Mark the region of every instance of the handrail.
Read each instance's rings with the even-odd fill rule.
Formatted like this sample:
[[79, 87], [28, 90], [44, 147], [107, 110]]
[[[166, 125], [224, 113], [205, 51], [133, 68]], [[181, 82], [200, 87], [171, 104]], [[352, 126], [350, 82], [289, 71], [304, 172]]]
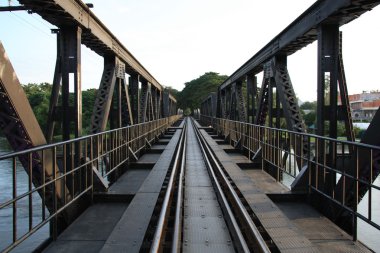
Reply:
[[349, 145], [354, 145], [365, 148], [377, 149], [380, 150], [380, 146], [376, 146], [374, 145], [357, 142], [354, 142], [346, 140], [339, 140], [326, 136], [321, 136], [314, 134], [302, 132], [297, 132], [292, 130], [286, 129], [280, 129], [272, 127], [254, 124], [253, 123], [243, 122], [227, 119], [219, 118], [203, 115], [200, 117], [217, 120], [216, 119], [224, 120], [235, 123], [242, 123], [246, 125], [253, 126], [259, 128], [271, 130], [281, 130], [281, 132], [283, 132], [300, 135], [301, 136], [316, 138], [322, 139], [328, 141], [338, 141], [341, 143]]
[[[287, 184], [291, 183], [292, 190], [301, 191], [311, 198], [319, 196], [328, 201], [329, 205], [337, 211], [333, 213], [323, 213], [330, 218], [334, 220], [347, 219], [337, 225], [353, 235], [353, 240], [356, 240], [357, 226], [357, 217], [361, 220], [375, 228], [380, 230], [380, 224], [372, 216], [372, 198], [368, 197], [367, 212], [363, 213], [359, 212], [357, 206], [366, 193], [371, 196], [372, 192], [380, 190], [380, 186], [375, 184], [375, 180], [380, 174], [379, 162], [380, 158], [380, 147], [362, 143], [340, 140], [318, 135], [296, 132], [285, 129], [279, 129], [258, 125], [202, 115], [200, 120], [210, 125], [231, 144], [239, 143], [239, 147], [248, 154], [249, 158], [261, 163], [261, 168], [273, 176], [277, 181], [284, 182], [284, 174], [288, 175]], [[306, 155], [302, 152], [305, 138], [308, 151]]]
[[29, 149], [18, 151], [11, 152], [6, 154], [0, 155], [0, 160], [11, 158], [11, 157], [26, 154], [31, 152], [35, 152], [56, 147], [81, 141], [95, 137], [112, 133], [117, 132], [135, 127], [146, 125], [148, 123], [156, 122], [160, 120], [164, 120], [167, 119], [169, 120], [169, 124], [172, 124], [175, 120], [171, 119], [174, 117], [178, 120], [179, 115], [175, 115], [167, 118], [160, 119], [153, 121], [136, 124], [123, 127], [110, 130], [103, 131], [101, 132], [88, 135], [79, 137], [77, 138], [59, 142], [48, 144], [37, 146]]
[[[160, 135], [175, 121], [179, 119], [179, 115], [148, 122], [94, 134], [67, 141], [44, 145], [25, 150], [10, 153], [0, 156], [0, 161], [5, 161], [12, 171], [10, 181], [1, 181], [9, 185], [10, 192], [9, 196], [2, 195], [0, 203], [0, 211], [9, 208], [12, 212], [8, 219], [1, 218], [0, 222], [5, 222], [13, 225], [6, 237], [9, 241], [9, 245], [0, 245], [0, 251], [10, 251], [46, 224], [52, 222], [52, 237], [57, 238], [57, 228], [62, 229], [57, 223], [61, 218], [66, 223], [72, 221], [74, 217], [69, 208], [82, 196], [92, 201], [95, 186], [102, 184], [92, 179], [98, 177], [100, 181], [108, 182], [101, 187], [108, 187], [116, 178], [111, 174], [124, 166], [130, 161], [132, 151], [136, 153], [146, 147], [146, 140], [152, 141]], [[18, 186], [23, 183], [16, 172], [21, 165], [17, 162], [21, 157], [28, 160], [23, 165], [27, 164], [25, 182], [28, 187], [26, 191], [18, 191]], [[71, 147], [77, 144], [83, 147], [80, 156], [85, 159], [74, 162]], [[51, 154], [53, 177], [45, 176], [44, 169], [48, 165], [44, 154]], [[29, 220], [29, 228], [21, 231], [17, 225], [21, 219]], [[20, 216], [20, 203], [26, 204], [30, 215]], [[34, 176], [42, 176], [38, 185], [34, 180]], [[41, 198], [34, 198], [38, 192]], [[56, 161], [62, 161], [61, 165]], [[61, 193], [59, 197], [55, 193]]]

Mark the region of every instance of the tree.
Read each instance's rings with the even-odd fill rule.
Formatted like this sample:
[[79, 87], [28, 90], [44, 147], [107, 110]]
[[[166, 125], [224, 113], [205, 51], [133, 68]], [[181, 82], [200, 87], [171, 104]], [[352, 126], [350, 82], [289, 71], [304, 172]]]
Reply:
[[[52, 85], [48, 83], [43, 83], [37, 84], [33, 83], [29, 83], [28, 85], [22, 85], [37, 120], [42, 130], [45, 131], [47, 126], [49, 108]], [[96, 96], [97, 89], [90, 89], [88, 90], [82, 91], [82, 122], [83, 130], [82, 134], [84, 135], [89, 133], [91, 122], [91, 118]], [[74, 94], [70, 92], [69, 100], [72, 105], [74, 98]], [[56, 129], [56, 134], [60, 134], [60, 129]], [[61, 96], [58, 103], [60, 104]]]
[[180, 92], [181, 91], [179, 91], [175, 89], [170, 86], [164, 86], [164, 90], [167, 91], [173, 96], [174, 96], [177, 100]]
[[47, 119], [49, 108], [49, 104], [50, 96], [52, 88], [52, 85], [47, 83], [36, 84], [34, 83], [30, 83], [26, 85], [23, 85], [23, 88], [26, 94], [30, 104], [32, 108], [36, 118], [39, 123], [41, 128], [44, 132], [47, 126]]
[[87, 89], [89, 90], [82, 91], [82, 123], [83, 129], [82, 133], [83, 135], [88, 134], [90, 133], [91, 125], [91, 119], [95, 102], [96, 97], [97, 89]]
[[225, 75], [220, 75], [214, 72], [207, 72], [198, 78], [185, 83], [185, 87], [178, 95], [178, 108], [188, 108], [192, 111], [197, 108], [199, 108], [202, 101], [208, 96], [210, 92], [216, 92], [217, 88], [222, 82], [229, 77]]
[[312, 101], [312, 102], [307, 101], [305, 102], [301, 105], [300, 104], [300, 109], [303, 110], [312, 110], [316, 111], [317, 107], [317, 103], [316, 101]]
[[303, 118], [305, 122], [306, 126], [310, 127], [311, 126], [314, 124], [315, 124], [316, 118], [316, 112], [314, 111], [313, 111], [309, 112], [310, 113], [304, 115]]

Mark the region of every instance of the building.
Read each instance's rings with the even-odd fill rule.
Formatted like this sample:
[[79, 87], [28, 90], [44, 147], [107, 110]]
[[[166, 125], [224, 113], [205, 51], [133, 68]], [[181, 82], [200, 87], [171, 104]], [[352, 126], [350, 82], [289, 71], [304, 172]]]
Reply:
[[353, 121], [371, 121], [379, 107], [380, 107], [380, 91], [373, 91], [369, 92], [363, 91], [361, 94], [357, 94], [349, 95], [349, 101], [351, 109], [352, 117]]

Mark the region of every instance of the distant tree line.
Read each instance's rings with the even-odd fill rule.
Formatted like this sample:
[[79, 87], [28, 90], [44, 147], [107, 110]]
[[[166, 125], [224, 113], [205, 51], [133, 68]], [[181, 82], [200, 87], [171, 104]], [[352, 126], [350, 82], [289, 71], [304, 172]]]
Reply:
[[[225, 75], [220, 75], [214, 72], [208, 72], [203, 75], [195, 79], [185, 83], [185, 87], [181, 92], [169, 86], [170, 87], [163, 87], [172, 94], [177, 99], [178, 107], [185, 110], [189, 113], [198, 108], [202, 101], [208, 96], [210, 92], [216, 91], [217, 87], [228, 77]], [[23, 87], [37, 120], [41, 127], [42, 131], [45, 131], [47, 127], [49, 104], [52, 89], [52, 85], [48, 83], [28, 83], [30, 84], [23, 85]], [[84, 135], [90, 133], [92, 111], [95, 101], [97, 89], [90, 89], [82, 91], [82, 123], [83, 127], [82, 134]], [[69, 99], [71, 104], [73, 104], [74, 95], [70, 94]], [[56, 135], [60, 134], [60, 129], [57, 127]]]
[[[164, 89], [168, 91], [177, 99], [178, 107], [184, 110], [186, 114], [190, 114], [194, 109], [198, 108], [203, 100], [208, 96], [210, 92], [215, 92], [220, 84], [228, 78], [228, 76], [219, 74], [215, 72], [207, 72], [199, 77], [188, 82], [186, 82], [183, 90], [179, 91], [169, 86]], [[50, 96], [51, 95], [52, 85], [48, 83], [42, 83], [38, 84], [34, 83], [30, 83], [22, 86], [28, 98], [29, 102], [40, 125], [42, 130], [45, 131], [47, 126]], [[82, 121], [83, 129], [82, 134], [85, 135], [90, 132], [92, 111], [95, 101], [97, 89], [90, 89], [82, 91]], [[317, 101], [307, 101], [300, 105], [301, 112], [305, 123], [308, 129], [308, 132], [313, 133], [316, 125], [316, 117]], [[345, 127], [343, 122], [338, 122], [338, 136], [345, 136]], [[362, 134], [360, 129], [355, 127], [354, 129], [356, 137]], [[73, 94], [70, 94], [70, 103], [73, 104]], [[60, 134], [60, 129], [57, 128], [56, 134]], [[242, 90], [246, 90], [244, 86]]]

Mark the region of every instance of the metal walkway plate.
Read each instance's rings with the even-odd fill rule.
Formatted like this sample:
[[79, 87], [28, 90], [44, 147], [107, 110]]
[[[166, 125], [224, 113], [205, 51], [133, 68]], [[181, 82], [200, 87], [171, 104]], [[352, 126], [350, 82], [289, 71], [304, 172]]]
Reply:
[[235, 252], [228, 229], [223, 217], [223, 214], [218, 202], [202, 156], [200, 148], [196, 139], [194, 129], [189, 127], [187, 131], [187, 149], [186, 158], [185, 181], [184, 219], [183, 238], [183, 246], [182, 248], [184, 253], [191, 252], [210, 252], [225, 253]]

